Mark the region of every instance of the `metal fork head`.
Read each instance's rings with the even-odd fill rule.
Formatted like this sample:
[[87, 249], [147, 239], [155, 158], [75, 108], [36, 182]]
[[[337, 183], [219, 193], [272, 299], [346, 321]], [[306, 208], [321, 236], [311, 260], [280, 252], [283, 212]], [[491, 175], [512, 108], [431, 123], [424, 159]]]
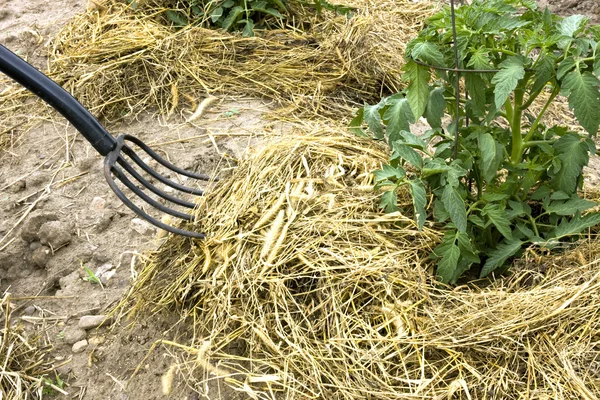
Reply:
[[[151, 216], [131, 201], [119, 187], [114, 178], [116, 178], [127, 188], [146, 203], [164, 213], [178, 218], [188, 222], [193, 222], [194, 216], [165, 205], [152, 198], [139, 187], [144, 188], [170, 203], [185, 209], [193, 209], [195, 204], [179, 197], [170, 194], [158, 188], [135, 169], [129, 160], [151, 177], [172, 188], [177, 192], [181, 192], [190, 195], [203, 195], [204, 191], [182, 185], [167, 178], [159, 173], [142, 160], [139, 156], [126, 142], [133, 143], [145, 153], [164, 167], [178, 174], [191, 178], [204, 181], [212, 180], [208, 175], [194, 173], [180, 168], [172, 164], [160, 156], [140, 140], [127, 134], [116, 137], [117, 145], [106, 157], [104, 161], [104, 174], [109, 185], [121, 201], [138, 215], [154, 225], [171, 233], [202, 239], [206, 237], [205, 233], [196, 232], [179, 228], [165, 223]], [[130, 179], [129, 174], [137, 184]]]

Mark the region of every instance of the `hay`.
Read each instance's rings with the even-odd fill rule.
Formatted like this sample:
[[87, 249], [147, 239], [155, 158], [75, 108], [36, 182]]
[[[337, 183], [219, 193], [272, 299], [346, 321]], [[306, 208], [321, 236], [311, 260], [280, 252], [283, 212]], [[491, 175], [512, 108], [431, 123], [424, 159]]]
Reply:
[[370, 171], [387, 159], [385, 152], [370, 142], [354, 138], [332, 128], [325, 132], [315, 128], [268, 145], [244, 162], [200, 205], [197, 228], [210, 233], [206, 242], [171, 237], [147, 263], [121, 308], [135, 321], [165, 312], [181, 314], [180, 332], [187, 332], [188, 343], [162, 343], [180, 353], [180, 370], [195, 389], [212, 399], [203, 389], [208, 381], [219, 380], [254, 399], [451, 399], [544, 399], [597, 398], [600, 394], [600, 368], [598, 339], [600, 332], [600, 273], [597, 268], [596, 245], [582, 246], [563, 259], [540, 257], [546, 268], [533, 268], [533, 252], [514, 276], [493, 283], [453, 288], [440, 287], [430, 280], [428, 254], [441, 235], [430, 228], [418, 233], [411, 220], [412, 207], [407, 202], [400, 213], [385, 216], [377, 211], [378, 195], [372, 191]]
[[161, 24], [155, 16], [165, 10], [158, 8], [145, 12], [135, 11], [117, 1], [108, 1], [103, 8], [77, 17], [61, 31], [53, 44], [51, 62], [54, 77], [95, 113], [109, 119], [118, 119], [127, 114], [136, 114], [147, 108], [156, 107], [166, 115], [183, 108], [192, 109], [208, 94], [249, 95], [272, 99], [288, 113], [295, 111], [344, 118], [351, 107], [378, 101], [382, 93], [396, 92], [402, 85], [400, 77], [405, 44], [416, 35], [426, 17], [433, 13], [432, 3], [401, 0], [383, 2], [371, 0], [355, 0], [346, 2], [360, 9], [351, 19], [330, 13], [323, 17], [304, 15], [312, 28], [306, 33], [294, 29], [263, 31], [260, 37], [244, 38], [239, 35], [192, 26], [177, 30]]
[[9, 400], [34, 399], [42, 399], [46, 394], [59, 392], [66, 394], [62, 389], [55, 386], [50, 379], [46, 378], [53, 370], [47, 356], [53, 347], [42, 345], [40, 340], [27, 336], [19, 326], [13, 326], [14, 322], [11, 318], [12, 308], [10, 294], [5, 293], [0, 300], [0, 322], [1, 326], [0, 333], [0, 398]]

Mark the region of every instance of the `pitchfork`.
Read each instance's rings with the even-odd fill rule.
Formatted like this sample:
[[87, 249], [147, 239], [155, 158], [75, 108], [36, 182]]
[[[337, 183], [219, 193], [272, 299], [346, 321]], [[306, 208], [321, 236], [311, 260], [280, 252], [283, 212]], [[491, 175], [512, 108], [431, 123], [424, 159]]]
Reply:
[[[0, 44], [0, 71], [20, 84], [47, 103], [64, 116], [91, 144], [97, 152], [104, 156], [104, 173], [109, 186], [123, 203], [144, 219], [158, 227], [173, 233], [196, 238], [205, 238], [205, 234], [182, 229], [166, 224], [151, 216], [135, 204], [124, 194], [115, 181], [114, 176], [136, 195], [150, 205], [165, 213], [189, 222], [193, 221], [192, 215], [162, 204], [146, 194], [139, 186], [146, 189], [170, 203], [193, 210], [195, 204], [176, 196], [171, 195], [158, 188], [137, 172], [133, 165], [136, 165], [148, 175], [179, 192], [194, 195], [203, 195], [203, 191], [179, 184], [161, 175], [140, 158], [129, 144], [133, 144], [166, 168], [180, 175], [204, 181], [210, 180], [209, 175], [197, 174], [177, 167], [161, 157], [140, 140], [127, 134], [121, 134], [115, 139], [86, 108], [65, 90], [45, 75]], [[137, 183], [132, 182], [128, 175], [134, 178]]]

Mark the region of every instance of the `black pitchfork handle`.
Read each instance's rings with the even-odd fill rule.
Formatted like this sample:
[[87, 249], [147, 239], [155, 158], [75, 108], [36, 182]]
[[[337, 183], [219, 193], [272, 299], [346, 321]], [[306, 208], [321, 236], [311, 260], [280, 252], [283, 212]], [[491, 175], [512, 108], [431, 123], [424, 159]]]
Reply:
[[67, 119], [92, 145], [103, 157], [116, 148], [117, 142], [105, 129], [90, 112], [83, 107], [77, 100], [55, 82], [0, 44], [0, 72], [2, 72], [43, 100]]

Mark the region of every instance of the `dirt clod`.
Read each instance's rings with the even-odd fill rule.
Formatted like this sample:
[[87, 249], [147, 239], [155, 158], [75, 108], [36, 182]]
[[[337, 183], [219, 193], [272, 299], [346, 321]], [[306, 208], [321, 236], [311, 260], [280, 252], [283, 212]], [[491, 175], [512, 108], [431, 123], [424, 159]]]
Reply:
[[69, 224], [59, 221], [51, 221], [43, 224], [40, 228], [38, 235], [41, 243], [50, 245], [54, 249], [62, 247], [70, 243], [71, 239], [71, 228]]
[[66, 328], [64, 334], [65, 341], [67, 344], [72, 345], [85, 339], [87, 335], [85, 330], [82, 329], [77, 326], [71, 325]]
[[41, 245], [35, 249], [32, 253], [30, 259], [31, 263], [36, 266], [40, 268], [44, 268], [49, 260], [51, 255], [51, 250], [47, 247]]
[[26, 241], [29, 242], [37, 241], [39, 238], [38, 233], [42, 225], [47, 222], [52, 221], [58, 221], [58, 215], [54, 213], [40, 210], [31, 213], [28, 217], [21, 230], [21, 238]]

